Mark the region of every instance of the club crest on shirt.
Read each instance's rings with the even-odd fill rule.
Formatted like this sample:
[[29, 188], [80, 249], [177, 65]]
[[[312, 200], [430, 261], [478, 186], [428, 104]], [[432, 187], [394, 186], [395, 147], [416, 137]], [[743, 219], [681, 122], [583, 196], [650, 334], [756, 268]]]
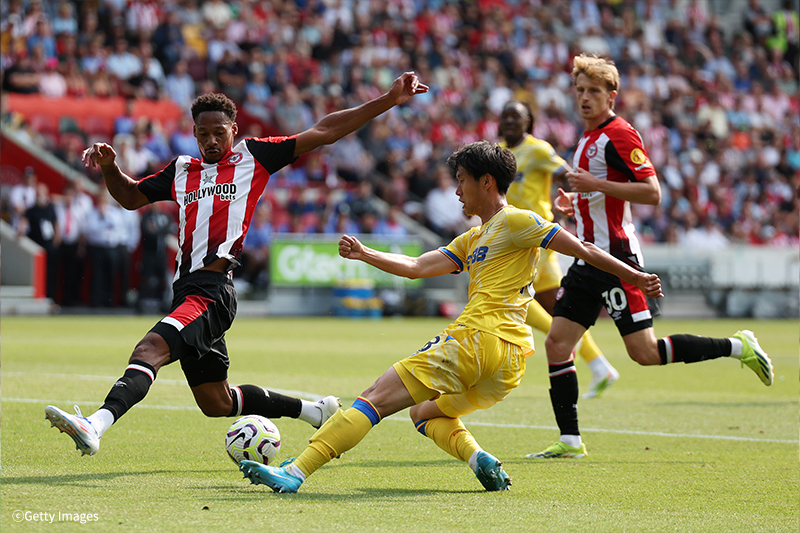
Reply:
[[593, 143], [586, 149], [586, 154], [588, 158], [592, 158], [596, 156], [598, 151], [597, 144]]
[[228, 159], [229, 163], [234, 165], [241, 161], [243, 157], [243, 153], [237, 152], [231, 155]]

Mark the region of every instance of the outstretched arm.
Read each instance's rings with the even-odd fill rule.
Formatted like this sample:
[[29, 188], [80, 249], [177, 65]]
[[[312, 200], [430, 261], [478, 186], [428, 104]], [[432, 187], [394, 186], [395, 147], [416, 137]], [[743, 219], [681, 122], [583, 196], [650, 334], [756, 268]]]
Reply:
[[334, 112], [324, 117], [315, 125], [297, 136], [294, 154], [295, 158], [322, 145], [331, 144], [358, 129], [374, 118], [394, 107], [407, 101], [416, 94], [427, 92], [429, 87], [422, 84], [414, 72], [406, 72], [395, 80], [388, 92], [375, 99], [353, 108]]
[[107, 188], [112, 197], [125, 209], [134, 210], [150, 203], [146, 196], [138, 188], [137, 182], [125, 174], [121, 172], [116, 162], [116, 153], [112, 147], [105, 143], [97, 143], [83, 151], [82, 158], [85, 167], [95, 169], [99, 166]]
[[596, 267], [612, 274], [627, 282], [636, 286], [642, 290], [646, 296], [654, 298], [662, 297], [661, 284], [657, 275], [638, 271], [632, 268], [591, 243], [581, 241], [567, 231], [562, 230], [552, 239], [548, 248], [563, 254], [579, 258]]
[[354, 237], [347, 235], [343, 235], [339, 242], [339, 256], [349, 259], [360, 260], [388, 273], [412, 279], [432, 277], [452, 273], [455, 269], [453, 262], [440, 252], [435, 250], [427, 252], [416, 258], [400, 254], [382, 252], [366, 247]]

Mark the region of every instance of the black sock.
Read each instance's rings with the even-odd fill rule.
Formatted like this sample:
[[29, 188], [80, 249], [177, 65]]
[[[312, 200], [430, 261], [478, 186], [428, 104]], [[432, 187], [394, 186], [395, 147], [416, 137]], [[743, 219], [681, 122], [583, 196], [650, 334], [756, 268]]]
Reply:
[[302, 404], [300, 399], [287, 396], [252, 385], [239, 385], [231, 389], [233, 400], [233, 408], [230, 417], [254, 414], [270, 418], [278, 418], [283, 417], [298, 418], [301, 412]]
[[131, 361], [123, 375], [114, 385], [104, 401], [102, 408], [109, 410], [114, 416], [115, 421], [125, 414], [128, 410], [145, 397], [156, 376], [155, 369], [150, 365], [141, 361]]
[[731, 355], [731, 341], [727, 338], [711, 338], [685, 334], [677, 334], [658, 340], [658, 348], [662, 365], [679, 362], [690, 363], [698, 362]]
[[573, 360], [565, 364], [549, 365], [549, 374], [551, 387], [549, 391], [557, 423], [562, 435], [580, 435], [578, 427], [577, 402], [579, 393], [577, 376]]

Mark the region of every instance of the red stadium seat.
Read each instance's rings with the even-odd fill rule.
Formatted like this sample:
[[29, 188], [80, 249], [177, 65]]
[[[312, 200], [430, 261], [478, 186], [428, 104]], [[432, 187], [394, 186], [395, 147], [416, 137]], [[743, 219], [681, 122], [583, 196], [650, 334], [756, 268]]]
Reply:
[[58, 132], [58, 122], [54, 116], [42, 114], [34, 114], [29, 117], [28, 121], [32, 129], [40, 133], [47, 135], [56, 135]]
[[91, 115], [85, 117], [83, 124], [83, 129], [86, 134], [90, 136], [103, 136], [107, 138], [111, 137], [113, 133], [113, 128], [109, 120], [99, 116]]

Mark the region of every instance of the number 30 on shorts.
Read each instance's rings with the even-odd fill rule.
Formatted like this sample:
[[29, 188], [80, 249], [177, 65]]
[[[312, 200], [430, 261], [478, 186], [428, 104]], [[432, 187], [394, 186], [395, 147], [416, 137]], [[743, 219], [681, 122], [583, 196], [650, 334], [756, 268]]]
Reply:
[[605, 301], [605, 306], [609, 314], [611, 314], [615, 311], [621, 311], [627, 308], [628, 305], [627, 298], [623, 289], [616, 287], [608, 291], [603, 292], [602, 295]]

